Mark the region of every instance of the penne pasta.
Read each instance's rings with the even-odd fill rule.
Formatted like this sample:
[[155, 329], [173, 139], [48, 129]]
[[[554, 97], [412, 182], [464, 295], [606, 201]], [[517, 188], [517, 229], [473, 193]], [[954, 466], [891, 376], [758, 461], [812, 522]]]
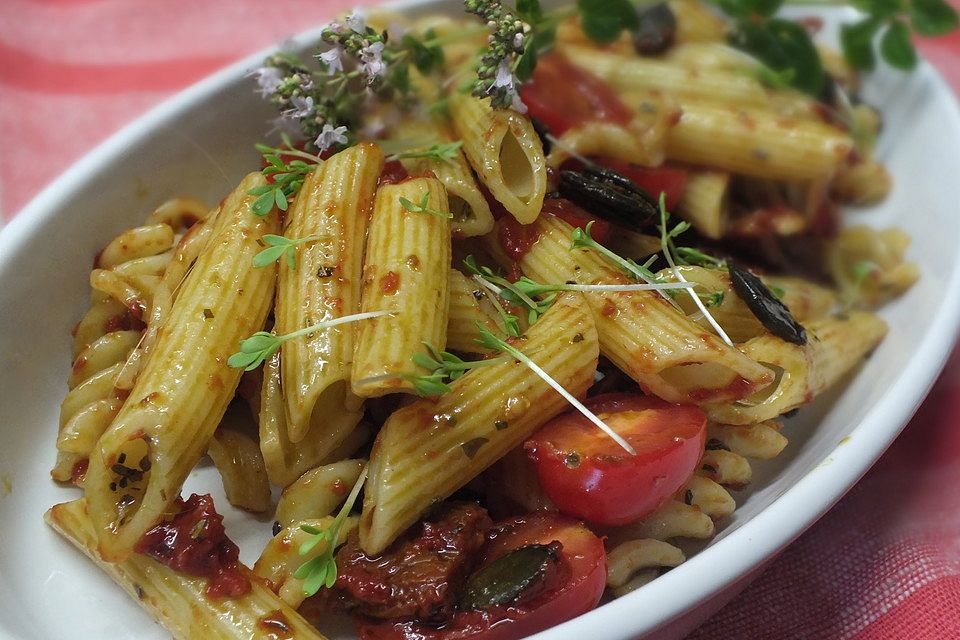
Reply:
[[[413, 384], [402, 376], [430, 373], [410, 360], [414, 354], [424, 352], [426, 343], [441, 349], [445, 346], [449, 297], [447, 272], [451, 259], [451, 240], [450, 223], [446, 216], [449, 206], [443, 184], [435, 178], [411, 178], [399, 184], [381, 186], [377, 193], [367, 246], [362, 285], [361, 312], [390, 311], [391, 315], [370, 319], [357, 326], [352, 373], [352, 391], [359, 397], [376, 397], [395, 392], [416, 393]], [[411, 210], [407, 207], [422, 207], [425, 211]]]
[[449, 300], [446, 343], [447, 348], [466, 353], [481, 353], [489, 351], [477, 342], [480, 335], [477, 325], [479, 323], [494, 334], [500, 334], [501, 330], [496, 321], [496, 311], [485, 307], [482, 303], [486, 300], [485, 290], [456, 269], [449, 269], [448, 275]]
[[247, 428], [252, 426], [250, 416], [238, 416], [234, 414], [247, 412], [247, 408], [231, 404], [221, 424], [210, 441], [207, 452], [221, 476], [228, 501], [233, 506], [255, 513], [263, 513], [269, 510], [272, 505], [271, 492], [262, 454], [257, 440], [247, 434]]
[[703, 170], [697, 170], [690, 173], [676, 212], [679, 217], [691, 223], [696, 230], [707, 238], [716, 240], [722, 238], [728, 230], [729, 212], [730, 174], [726, 172]]
[[249, 174], [227, 198], [213, 228], [209, 243], [184, 281], [157, 342], [124, 405], [91, 454], [85, 485], [85, 494], [104, 558], [114, 562], [128, 557], [136, 541], [155, 524], [177, 498], [184, 479], [203, 454], [239, 382], [240, 371], [226, 366], [227, 357], [236, 350], [240, 340], [263, 326], [273, 296], [275, 266], [256, 269], [252, 263], [261, 235], [278, 231], [279, 221], [275, 212], [261, 218], [252, 214], [249, 190], [265, 182], [260, 174]]
[[[399, 160], [411, 176], [426, 176], [433, 174], [443, 185], [447, 194], [449, 205], [448, 209], [453, 215], [451, 223], [454, 234], [458, 237], [470, 237], [484, 235], [493, 228], [493, 217], [486, 199], [478, 186], [468, 162], [462, 150], [458, 149], [453, 153], [451, 158], [443, 160], [413, 157]], [[442, 143], [451, 143], [453, 137], [447, 126], [434, 119], [408, 119], [401, 122], [395, 129], [399, 135], [413, 139], [436, 140]]]
[[[638, 291], [634, 292], [593, 292], [584, 294], [596, 321], [602, 354], [647, 390], [671, 402], [709, 402], [716, 398], [740, 398], [768, 385], [774, 378], [769, 371], [688, 319], [655, 291]], [[539, 238], [519, 261], [521, 270], [536, 281], [546, 283], [562, 283], [572, 279], [580, 284], [627, 283], [629, 279], [592, 249], [571, 249], [572, 226], [557, 218], [545, 215], [536, 222]]]
[[245, 640], [256, 637], [266, 637], [271, 628], [283, 629], [285, 638], [301, 640], [325, 640], [323, 636], [263, 584], [246, 568], [240, 569], [250, 581], [251, 589], [247, 594], [233, 598], [212, 598], [206, 594], [207, 580], [178, 573], [146, 556], [138, 554], [119, 562], [106, 562], [98, 553], [98, 535], [83, 499], [54, 506], [45, 515], [46, 522], [94, 562], [168, 630], [175, 639]]
[[[360, 542], [367, 553], [378, 553], [410, 525], [414, 523], [431, 504], [451, 494], [520, 443], [539, 426], [567, 407], [566, 401], [521, 362], [506, 362], [470, 371], [450, 385], [451, 391], [438, 399], [424, 398], [395, 412], [379, 432], [371, 456], [360, 527]], [[563, 295], [516, 345], [574, 396], [584, 393], [593, 380], [598, 351], [596, 332], [586, 303], [578, 293]]]
[[327, 415], [317, 416], [318, 424], [312, 426], [300, 442], [294, 443], [289, 440], [280, 369], [280, 354], [274, 354], [264, 365], [263, 381], [261, 390], [259, 418], [259, 441], [267, 475], [271, 483], [280, 487], [286, 487], [295, 481], [305, 472], [329, 461], [340, 460], [350, 456], [365, 443], [370, 433], [369, 427], [357, 426], [363, 415], [362, 410], [353, 410], [341, 405]]
[[[320, 237], [316, 241], [302, 246], [295, 270], [284, 262], [280, 267], [276, 308], [276, 334], [286, 334], [323, 321], [357, 313], [360, 305], [360, 281], [366, 233], [376, 187], [384, 160], [382, 152], [376, 145], [365, 143], [347, 149], [335, 155], [306, 179], [294, 204], [290, 209], [285, 234], [292, 238]], [[350, 376], [354, 344], [354, 325], [348, 325], [319, 330], [301, 339], [284, 342], [282, 349], [281, 370], [286, 403], [288, 437], [293, 444], [302, 441], [309, 430], [316, 429], [315, 437], [335, 440], [333, 430], [340, 424], [326, 423], [326, 419], [339, 413], [344, 406], [355, 412], [361, 403], [350, 391]]]
[[310, 470], [284, 489], [277, 506], [275, 520], [286, 526], [304, 520], [323, 518], [334, 514], [334, 510], [344, 501], [351, 487], [355, 485], [367, 461], [354, 459], [339, 461]]
[[750, 425], [768, 420], [808, 403], [830, 386], [835, 384], [877, 346], [886, 334], [886, 323], [874, 315], [863, 312], [854, 312], [847, 316], [818, 320], [807, 325], [808, 343], [803, 346], [793, 345], [773, 336], [760, 336], [741, 345], [745, 354], [776, 371], [778, 380], [766, 390], [737, 402], [712, 406], [708, 410], [711, 419], [723, 424], [734, 425]]
[[488, 101], [454, 92], [449, 97], [449, 110], [454, 129], [463, 142], [463, 151], [480, 180], [499, 203], [522, 224], [530, 224], [540, 212], [546, 191], [546, 164], [541, 143], [529, 119], [512, 110], [493, 110]]

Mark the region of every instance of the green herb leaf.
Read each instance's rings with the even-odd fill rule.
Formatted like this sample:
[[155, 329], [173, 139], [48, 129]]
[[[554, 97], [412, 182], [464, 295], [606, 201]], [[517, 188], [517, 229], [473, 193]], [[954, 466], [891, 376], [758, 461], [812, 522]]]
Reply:
[[274, 193], [278, 189], [274, 186], [267, 191], [261, 194], [255, 201], [251, 208], [252, 212], [256, 215], [262, 217], [268, 215], [272, 210], [274, 206], [276, 197]]
[[420, 213], [442, 218], [453, 219], [452, 212], [434, 209], [428, 206], [429, 200], [429, 193], [427, 190], [423, 195], [419, 203], [414, 203], [405, 197], [399, 197], [399, 202], [402, 207], [408, 211], [415, 213]]
[[517, 0], [516, 5], [517, 14], [521, 19], [529, 24], [534, 25], [540, 22], [543, 18], [543, 12], [539, 0]]
[[772, 16], [780, 9], [785, 0], [720, 0], [719, 5], [724, 12], [732, 16], [743, 19], [767, 18]]
[[279, 259], [287, 250], [287, 246], [273, 246], [265, 249], [254, 256], [253, 261], [253, 266], [259, 268], [265, 267]]
[[910, 6], [909, 14], [912, 27], [919, 34], [925, 36], [939, 36], [950, 32], [957, 28], [960, 23], [956, 9], [942, 0], [913, 0]]
[[917, 61], [917, 56], [914, 46], [911, 41], [910, 33], [905, 23], [894, 21], [882, 36], [880, 43], [880, 51], [885, 61], [896, 68], [903, 70], [910, 70], [916, 67]]
[[807, 31], [800, 25], [792, 21], [775, 18], [762, 22], [741, 21], [728, 38], [732, 45], [753, 55], [771, 69], [780, 73], [792, 70], [791, 86], [810, 95], [817, 96], [821, 93], [825, 82], [826, 75], [817, 51]]
[[848, 62], [856, 69], [866, 71], [874, 70], [876, 63], [876, 59], [873, 49], [873, 39], [880, 26], [879, 21], [868, 18], [854, 24], [841, 26], [840, 40], [843, 53]]
[[323, 587], [332, 588], [336, 582], [338, 571], [334, 554], [339, 543], [342, 529], [355, 503], [367, 476], [367, 469], [365, 466], [349, 495], [329, 527], [323, 530], [304, 524], [300, 529], [315, 537], [301, 545], [298, 554], [302, 556], [308, 554], [321, 542], [326, 543], [326, 547], [320, 555], [300, 565], [294, 573], [294, 578], [304, 580], [303, 593], [309, 597], [314, 595]]
[[624, 30], [637, 30], [639, 23], [638, 17], [635, 7], [627, 0], [577, 0], [577, 7], [580, 13], [582, 29], [589, 38], [600, 43], [607, 43], [612, 42], [618, 38]]

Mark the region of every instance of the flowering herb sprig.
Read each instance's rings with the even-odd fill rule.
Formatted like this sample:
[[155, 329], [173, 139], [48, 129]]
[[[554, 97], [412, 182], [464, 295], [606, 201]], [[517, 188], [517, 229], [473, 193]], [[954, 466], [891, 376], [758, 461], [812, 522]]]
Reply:
[[406, 210], [414, 213], [418, 213], [430, 215], [437, 217], [449, 219], [453, 218], [452, 212], [447, 211], [443, 211], [429, 207], [429, 191], [425, 191], [417, 204], [405, 197], [399, 197], [399, 204]]
[[479, 343], [492, 350], [508, 354], [526, 366], [555, 390], [569, 403], [591, 422], [602, 430], [627, 452], [632, 455], [636, 455], [634, 448], [615, 431], [601, 420], [531, 359], [520, 350], [496, 336], [478, 322], [477, 326], [480, 333]]
[[291, 270], [296, 270], [296, 247], [322, 239], [320, 235], [313, 235], [298, 239], [289, 239], [282, 235], [266, 234], [260, 239], [268, 246], [253, 257], [253, 266], [259, 268], [264, 267], [286, 256], [287, 264]]
[[346, 500], [330, 525], [322, 529], [309, 525], [301, 525], [300, 529], [314, 537], [301, 544], [298, 552], [300, 556], [308, 555], [319, 543], [326, 543], [323, 552], [314, 558], [300, 565], [294, 574], [294, 578], [303, 580], [303, 594], [308, 597], [313, 596], [323, 587], [332, 588], [337, 579], [338, 571], [334, 554], [340, 542], [341, 532], [365, 482], [367, 475], [367, 467], [365, 466]]
[[279, 350], [283, 343], [293, 339], [308, 335], [319, 330], [357, 321], [390, 315], [394, 311], [376, 311], [349, 315], [320, 322], [287, 334], [279, 335], [263, 331], [259, 331], [240, 342], [240, 350], [229, 357], [228, 366], [232, 368], [242, 368], [247, 371], [255, 370], [266, 360]]

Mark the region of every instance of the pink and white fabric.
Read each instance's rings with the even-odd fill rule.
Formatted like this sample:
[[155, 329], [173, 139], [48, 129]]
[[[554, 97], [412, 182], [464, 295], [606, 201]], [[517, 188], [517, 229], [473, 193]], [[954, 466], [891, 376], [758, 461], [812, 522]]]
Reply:
[[[230, 62], [330, 18], [335, 13], [372, 0], [232, 0], [228, 2], [198, 2], [194, 0], [2, 0], [0, 10], [0, 222], [11, 218], [47, 183], [104, 138], [163, 99]], [[690, 636], [695, 640], [854, 639], [860, 640], [960, 638], [960, 438], [960, 354], [955, 355], [915, 419], [872, 471], [824, 518], [783, 553], [746, 591]], [[960, 91], [960, 33], [923, 43], [921, 49], [956, 90]]]

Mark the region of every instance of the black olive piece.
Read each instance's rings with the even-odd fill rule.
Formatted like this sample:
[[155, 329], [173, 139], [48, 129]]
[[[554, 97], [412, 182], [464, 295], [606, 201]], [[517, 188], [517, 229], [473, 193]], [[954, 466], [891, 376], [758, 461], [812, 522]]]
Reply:
[[548, 155], [552, 149], [552, 145], [548, 137], [550, 131], [543, 122], [536, 118], [530, 117], [531, 123], [541, 142], [544, 155]]
[[471, 576], [468, 580], [457, 607], [464, 611], [485, 609], [491, 606], [502, 605], [517, 601], [524, 592], [545, 578], [551, 565], [559, 560], [559, 544], [555, 542], [548, 545], [532, 544], [515, 549], [497, 559]]
[[805, 345], [807, 341], [806, 330], [793, 317], [788, 309], [763, 283], [760, 279], [748, 271], [728, 262], [730, 277], [733, 289], [765, 327], [775, 335], [786, 341], [799, 345]]
[[677, 28], [676, 16], [666, 2], [649, 7], [638, 14], [639, 26], [633, 37], [634, 49], [641, 55], [655, 55], [663, 52], [672, 46]]
[[562, 196], [574, 202], [591, 213], [635, 230], [642, 230], [653, 220], [659, 218], [659, 205], [656, 199], [629, 179], [611, 170], [600, 167], [587, 167], [580, 171], [565, 170], [560, 172], [559, 192]]

